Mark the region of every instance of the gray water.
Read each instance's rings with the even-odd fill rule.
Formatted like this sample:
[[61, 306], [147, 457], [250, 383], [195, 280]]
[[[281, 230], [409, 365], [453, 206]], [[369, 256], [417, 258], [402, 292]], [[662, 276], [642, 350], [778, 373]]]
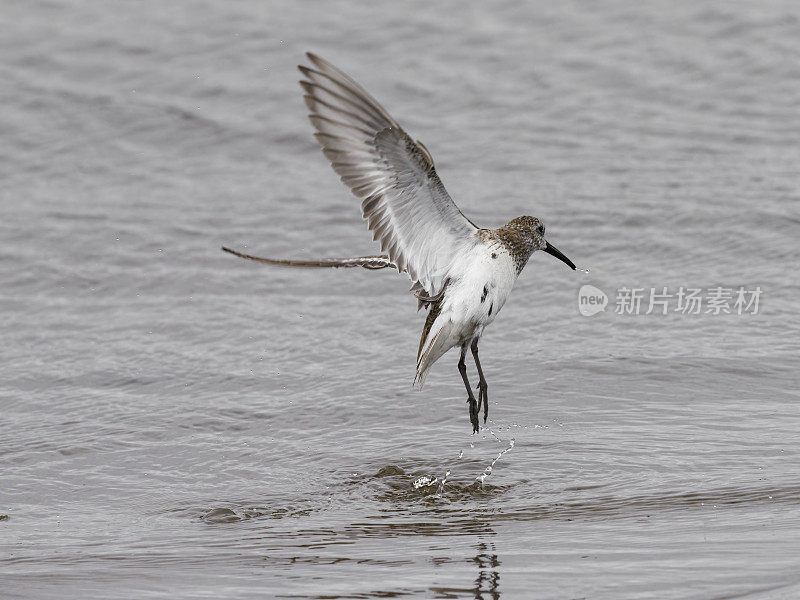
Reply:
[[[605, 2], [373, 5], [237, 2], [6, 2], [0, 6], [0, 171], [0, 453], [0, 579], [3, 598], [305, 598], [784, 599], [800, 597], [799, 275], [800, 12], [793, 3]], [[491, 399], [490, 422], [472, 436], [455, 352], [437, 362], [422, 393], [411, 389], [421, 324], [406, 276], [391, 272], [274, 270], [220, 253], [221, 244], [262, 255], [303, 257], [360, 255], [375, 252], [357, 205], [314, 144], [294, 68], [311, 49], [353, 75], [433, 154], [445, 185], [465, 213], [482, 227], [495, 227], [522, 213], [542, 218], [550, 240], [590, 274], [570, 271], [547, 255], [535, 254], [480, 348]], [[620, 288], [762, 288], [757, 314], [616, 314], [615, 295]], [[607, 310], [589, 318], [578, 313], [578, 288], [588, 282], [610, 295]]]

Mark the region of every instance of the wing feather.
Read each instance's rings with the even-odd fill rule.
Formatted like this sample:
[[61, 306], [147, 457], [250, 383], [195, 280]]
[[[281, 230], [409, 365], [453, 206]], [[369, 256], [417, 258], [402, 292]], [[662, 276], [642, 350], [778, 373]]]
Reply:
[[434, 168], [433, 161], [426, 147], [410, 138], [381, 105], [351, 78], [319, 57], [308, 52], [308, 57], [314, 67], [299, 66], [306, 79], [301, 81], [315, 134], [326, 156], [343, 181], [362, 202], [362, 213], [381, 248], [399, 271], [407, 271], [417, 289], [424, 289], [429, 297], [440, 293], [458, 254], [478, 242], [475, 234], [478, 228], [462, 214], [445, 189]]
[[222, 250], [239, 257], [267, 264], [281, 266], [304, 268], [343, 268], [360, 267], [371, 270], [376, 270], [384, 268], [395, 267], [386, 255], [349, 258], [298, 259], [276, 259], [256, 256], [239, 252], [223, 246]]

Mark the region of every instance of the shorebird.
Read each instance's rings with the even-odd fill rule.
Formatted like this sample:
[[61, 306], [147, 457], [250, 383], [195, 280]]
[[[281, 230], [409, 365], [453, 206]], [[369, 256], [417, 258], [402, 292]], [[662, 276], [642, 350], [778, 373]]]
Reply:
[[[479, 359], [478, 344], [486, 326], [494, 321], [533, 252], [541, 250], [563, 261], [574, 271], [575, 265], [557, 248], [545, 240], [545, 226], [537, 217], [521, 216], [496, 229], [479, 228], [462, 213], [450, 197], [435, 170], [432, 158], [424, 144], [411, 138], [373, 97], [345, 73], [313, 53], [306, 53], [312, 67], [298, 66], [304, 77], [300, 82], [318, 143], [343, 181], [361, 201], [362, 214], [384, 254], [352, 258], [331, 258], [315, 260], [272, 259], [245, 254], [223, 247], [225, 251], [240, 257], [269, 264], [294, 267], [362, 267], [368, 269], [394, 268], [409, 275], [419, 308], [428, 310], [419, 345], [414, 383], [421, 391], [431, 366], [451, 348], [460, 347], [458, 368], [467, 392], [472, 433], [478, 433], [481, 406], [485, 424], [488, 417], [488, 385]], [[479, 379], [477, 401], [468, 378], [465, 359], [468, 349], [472, 352]]]

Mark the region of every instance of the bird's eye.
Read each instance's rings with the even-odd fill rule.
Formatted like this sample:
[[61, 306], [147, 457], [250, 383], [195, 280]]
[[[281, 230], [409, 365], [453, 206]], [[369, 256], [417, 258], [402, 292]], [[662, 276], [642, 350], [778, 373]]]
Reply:
[[540, 235], [544, 235], [545, 231], [545, 227], [544, 224], [540, 224], [537, 228], [540, 234]]

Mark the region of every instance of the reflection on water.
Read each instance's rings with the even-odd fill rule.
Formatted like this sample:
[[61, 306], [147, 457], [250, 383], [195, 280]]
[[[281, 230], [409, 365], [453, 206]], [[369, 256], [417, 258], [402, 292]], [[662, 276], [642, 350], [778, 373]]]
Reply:
[[496, 553], [494, 543], [490, 542], [478, 541], [475, 555], [472, 560], [477, 568], [477, 576], [474, 581], [473, 587], [454, 588], [442, 587], [431, 587], [429, 591], [434, 594], [433, 598], [455, 598], [473, 596], [477, 600], [496, 600], [500, 598], [500, 575], [499, 571], [500, 561]]
[[494, 542], [479, 542], [477, 546], [477, 553], [475, 557], [475, 562], [478, 568], [478, 575], [475, 581], [475, 598], [479, 600], [491, 599], [495, 600], [500, 597], [499, 592], [500, 575], [498, 569], [500, 562], [496, 553]]

